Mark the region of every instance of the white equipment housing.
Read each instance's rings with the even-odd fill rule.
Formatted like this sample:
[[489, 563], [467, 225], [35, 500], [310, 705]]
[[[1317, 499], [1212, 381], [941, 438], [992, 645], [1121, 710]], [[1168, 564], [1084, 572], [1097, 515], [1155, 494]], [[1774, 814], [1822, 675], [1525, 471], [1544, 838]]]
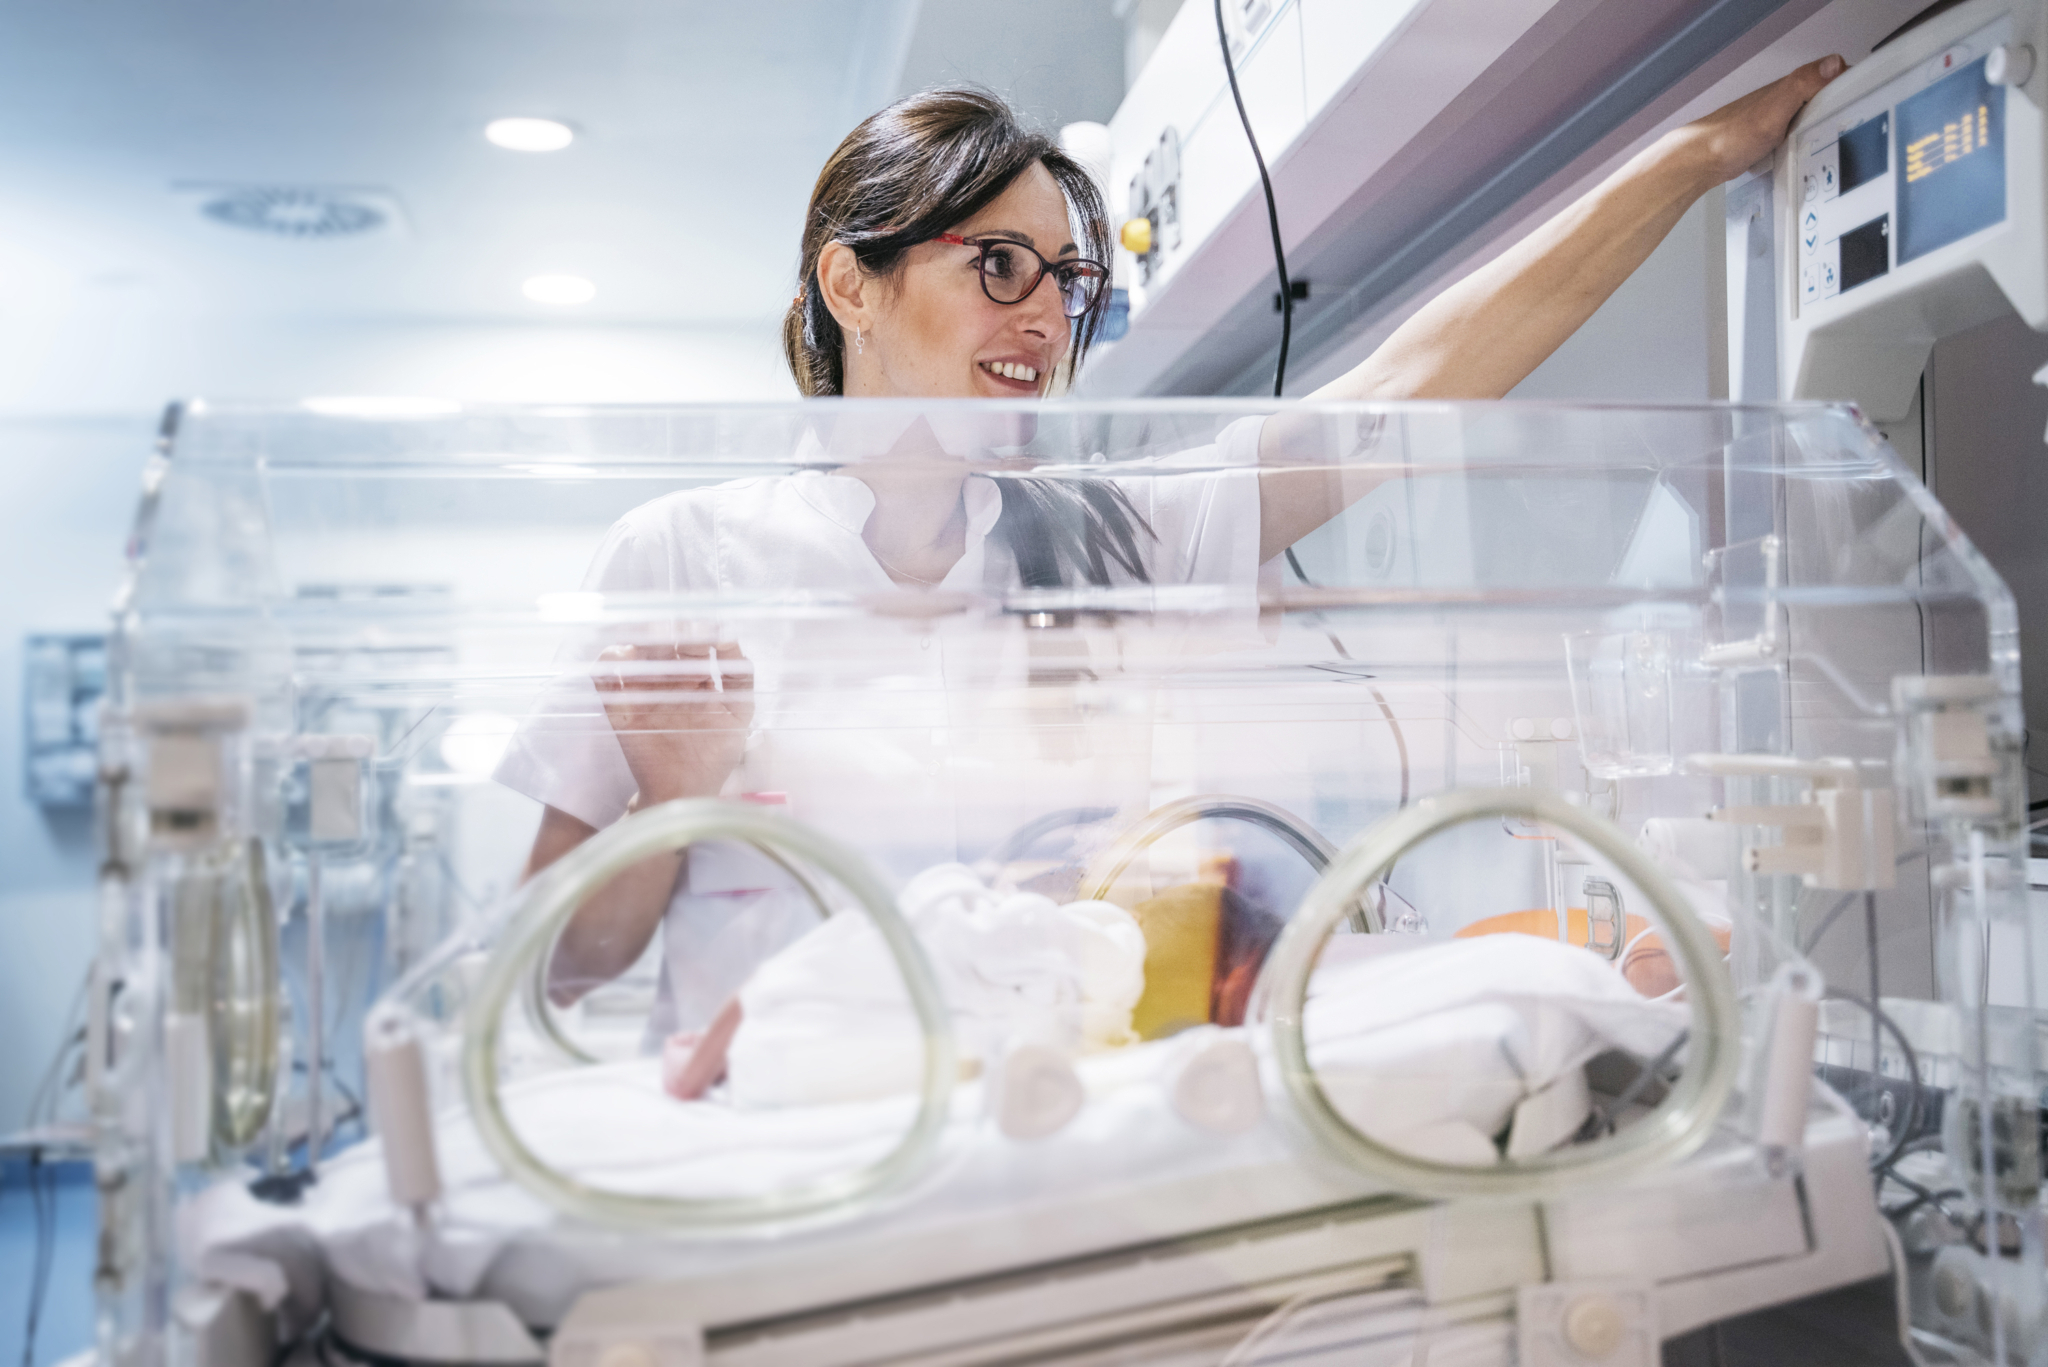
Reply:
[[[1311, 287], [1295, 312], [1289, 393], [1305, 392], [1322, 373], [1362, 354], [1405, 310], [1526, 214], [1641, 142], [1685, 106], [1823, 8], [1816, 0], [1466, 0], [1224, 0], [1246, 110], [1271, 173], [1291, 277]], [[1117, 285], [1130, 291], [1130, 333], [1094, 353], [1080, 383], [1087, 396], [1268, 392], [1280, 334], [1272, 245], [1257, 173], [1224, 73], [1212, 3], [1192, 0], [1182, 7], [1110, 123], [1114, 150], [1108, 188], [1112, 215], [1151, 219], [1152, 251], [1142, 258], [1118, 251]]]
[[[2048, 327], [2048, 245], [2043, 244], [2048, 138], [2043, 112], [2048, 96], [2048, 11], [2033, 0], [1970, 0], [1900, 35], [1824, 90], [1802, 114], [1770, 180], [1775, 206], [1780, 373], [1784, 396], [1853, 400], [1880, 423], [1905, 416], [1934, 342], [2013, 310], [2036, 331]], [[1759, 189], [1752, 183], [1741, 202], [1753, 206]]]

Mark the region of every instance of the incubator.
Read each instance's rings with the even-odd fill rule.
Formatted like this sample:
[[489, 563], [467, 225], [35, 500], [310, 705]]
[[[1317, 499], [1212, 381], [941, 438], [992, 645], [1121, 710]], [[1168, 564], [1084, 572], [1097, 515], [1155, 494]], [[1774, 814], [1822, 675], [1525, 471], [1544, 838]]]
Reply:
[[[92, 1025], [99, 1148], [101, 1361], [645, 1364], [1404, 1361], [1639, 1364], [1697, 1325], [1896, 1270], [1923, 1340], [1962, 1361], [2035, 1362], [2044, 1350], [2039, 1114], [2015, 628], [2007, 592], [1873, 431], [1848, 408], [813, 402], [745, 408], [176, 409], [148, 472], [112, 638], [100, 781], [107, 851]], [[890, 571], [860, 536], [879, 505], [957, 491], [962, 558], [938, 584]]]

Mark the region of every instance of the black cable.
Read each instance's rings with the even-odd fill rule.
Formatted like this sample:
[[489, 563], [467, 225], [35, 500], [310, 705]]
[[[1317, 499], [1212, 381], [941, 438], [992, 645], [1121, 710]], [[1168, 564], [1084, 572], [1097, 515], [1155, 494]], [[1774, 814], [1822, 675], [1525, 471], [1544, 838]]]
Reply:
[[32, 1204], [36, 1243], [23, 1342], [22, 1367], [33, 1367], [41, 1316], [47, 1295], [54, 1256], [57, 1194], [50, 1179], [46, 1177], [42, 1147], [36, 1146], [29, 1151], [28, 1186]]
[[[1889, 1032], [1898, 1044], [1907, 1068], [1911, 1087], [1910, 1100], [1903, 1115], [1898, 1118], [1897, 1137], [1888, 1153], [1871, 1163], [1871, 1170], [1881, 1176], [1896, 1176], [1890, 1170], [1926, 1138], [1915, 1133], [1926, 1116], [1926, 1099], [1921, 1077], [1921, 1067], [1917, 1054], [1905, 1032], [1888, 1014], [1856, 994], [1839, 988], [1830, 988], [1827, 997], [1851, 1002], [1871, 1013], [1876, 1028]], [[1873, 1057], [1871, 1071], [1874, 1089], [1881, 1091], [1882, 1075], [1879, 1058]]]
[[[1821, 940], [1839, 917], [1855, 903], [1858, 893], [1852, 892], [1846, 894], [1831, 907], [1801, 950], [1802, 954], [1810, 956], [1815, 952]], [[1924, 854], [1923, 850], [1909, 850], [1895, 857], [1895, 867], [1901, 867]]]
[[[1255, 135], [1241, 94], [1223, 15], [1222, 0], [1215, 0], [1214, 12], [1221, 51], [1232, 96], [1259, 173], [1269, 218], [1269, 225], [1279, 281], [1283, 326], [1273, 393], [1276, 398], [1282, 396], [1291, 335], [1293, 293], [1286, 265], [1274, 193], [1269, 174]], [[1287, 554], [1291, 562], [1295, 561], [1291, 548]]]
[[[1268, 216], [1270, 232], [1280, 289], [1279, 294], [1282, 317], [1282, 332], [1273, 390], [1273, 397], [1282, 397], [1290, 346], [1293, 308], [1293, 290], [1287, 268], [1277, 212], [1277, 205], [1269, 173], [1243, 101], [1223, 15], [1222, 0], [1215, 0], [1214, 11], [1221, 53], [1234, 102], [1259, 174]], [[1304, 585], [1310, 582], [1292, 546], [1284, 552], [1289, 565]]]
[[1657, 1057], [1639, 1066], [1636, 1076], [1610, 1104], [1604, 1106], [1596, 1104], [1573, 1138], [1573, 1142], [1589, 1142], [1604, 1133], [1612, 1133], [1622, 1112], [1637, 1100], [1653, 1081], [1657, 1080], [1672, 1063], [1689, 1039], [1689, 1030], [1681, 1030]]
[[[1872, 1016], [1871, 1045], [1872, 1049], [1871, 1066], [1874, 1097], [1883, 1095], [1881, 1060], [1883, 1031], [1887, 1022], [1881, 1008], [1880, 966], [1876, 914], [1875, 891], [1865, 891], [1864, 898], [1867, 950], [1866, 954], [1869, 991], [1868, 1009]], [[1899, 1150], [1903, 1149], [1905, 1131], [1903, 1126], [1901, 1137], [1887, 1157], [1886, 1163], [1895, 1161]], [[1916, 1093], [1914, 1110], [1918, 1110], [1918, 1070], [1916, 1062], [1912, 1068]], [[1873, 1115], [1879, 1104], [1873, 1099]]]
[[[1288, 270], [1270, 175], [1244, 103], [1231, 51], [1221, 0], [1214, 0], [1214, 12], [1220, 48], [1232, 97], [1257, 168], [1266, 205], [1278, 279], [1282, 321], [1282, 332], [1272, 396], [1282, 397], [1290, 346], [1294, 296]], [[1402, 779], [1400, 806], [1405, 809], [1409, 794], [1408, 759], [1404, 736], [1385, 699], [1374, 688], [1373, 695], [1393, 730], [1401, 761]], [[1288, 564], [1302, 584], [1313, 587], [1292, 545], [1283, 552]], [[1326, 632], [1342, 658], [1351, 658], [1335, 635]]]
[[1897, 1219], [1924, 1204], [1931, 1203], [1945, 1216], [1959, 1224], [1963, 1223], [1954, 1213], [1949, 1211], [1944, 1203], [1949, 1199], [1968, 1196], [1960, 1189], [1933, 1190], [1896, 1172], [1885, 1173], [1885, 1179], [1907, 1189], [1916, 1199], [1901, 1207], [1885, 1209], [1886, 1218]]
[[1852, 892], [1845, 895], [1829, 910], [1808, 940], [1802, 951], [1806, 955], [1811, 956], [1824, 936], [1843, 912], [1853, 905], [1856, 899], [1856, 894]]

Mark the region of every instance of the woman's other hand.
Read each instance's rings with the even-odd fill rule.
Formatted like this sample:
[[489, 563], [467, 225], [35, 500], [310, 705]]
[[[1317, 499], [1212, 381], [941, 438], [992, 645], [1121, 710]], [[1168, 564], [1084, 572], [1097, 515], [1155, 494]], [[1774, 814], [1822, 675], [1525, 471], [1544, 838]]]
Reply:
[[736, 646], [687, 643], [611, 646], [601, 652], [591, 675], [638, 787], [640, 808], [679, 798], [715, 796], [742, 759], [754, 707], [752, 665]]
[[1734, 178], [1772, 152], [1785, 139], [1795, 118], [1808, 101], [1848, 66], [1838, 54], [1804, 65], [1778, 80], [1760, 88], [1669, 134], [1674, 142], [1689, 149], [1699, 160], [1707, 184], [1719, 184]]

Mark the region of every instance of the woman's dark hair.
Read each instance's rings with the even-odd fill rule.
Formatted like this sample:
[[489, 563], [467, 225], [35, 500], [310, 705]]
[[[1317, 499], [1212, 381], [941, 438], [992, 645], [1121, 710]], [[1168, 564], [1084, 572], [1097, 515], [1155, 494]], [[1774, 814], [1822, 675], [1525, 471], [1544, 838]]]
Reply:
[[1034, 475], [995, 475], [1003, 504], [995, 529], [1010, 547], [1024, 588], [1059, 588], [1067, 582], [1064, 566], [1073, 566], [1088, 583], [1104, 587], [1110, 582], [1109, 563], [1114, 562], [1141, 583], [1150, 581], [1138, 543], [1140, 532], [1149, 539], [1155, 535], [1120, 487], [1106, 478], [1070, 480]]
[[[882, 109], [859, 124], [827, 159], [813, 190], [802, 236], [798, 292], [782, 324], [785, 355], [800, 391], [807, 396], [835, 396], [844, 392], [844, 336], [822, 297], [816, 270], [824, 247], [835, 241], [851, 246], [864, 272], [885, 277], [899, 272], [908, 249], [962, 224], [988, 206], [1034, 163], [1044, 166], [1061, 189], [1080, 228], [1082, 256], [1107, 264], [1113, 244], [1104, 200], [1091, 175], [1043, 132], [1025, 127], [1001, 98], [973, 87], [943, 87], [909, 96]], [[1077, 367], [1097, 331], [1109, 303], [1106, 289], [1086, 315], [1075, 321], [1073, 361]]]
[[[1089, 173], [1044, 132], [1024, 126], [1005, 102], [990, 92], [969, 87], [945, 87], [905, 97], [861, 122], [829, 157], [813, 189], [802, 237], [798, 292], [782, 324], [785, 355], [799, 389], [807, 396], [838, 396], [845, 391], [845, 338], [823, 299], [817, 273], [822, 250], [832, 242], [846, 243], [869, 275], [890, 276], [901, 269], [907, 249], [952, 229], [977, 215], [1033, 164], [1043, 165], [1060, 187], [1079, 226], [1083, 256], [1105, 263], [1111, 259], [1112, 241], [1104, 198]], [[1111, 561], [1141, 581], [1148, 580], [1137, 537], [1153, 535], [1121, 489], [1106, 480], [1070, 481], [1009, 474], [997, 480], [1004, 504], [997, 530], [1011, 547], [1026, 587], [1054, 587], [1065, 583], [1069, 565], [1091, 584], [1108, 584]], [[1071, 362], [1077, 368], [1098, 331], [1110, 298], [1107, 289], [1075, 324]]]

